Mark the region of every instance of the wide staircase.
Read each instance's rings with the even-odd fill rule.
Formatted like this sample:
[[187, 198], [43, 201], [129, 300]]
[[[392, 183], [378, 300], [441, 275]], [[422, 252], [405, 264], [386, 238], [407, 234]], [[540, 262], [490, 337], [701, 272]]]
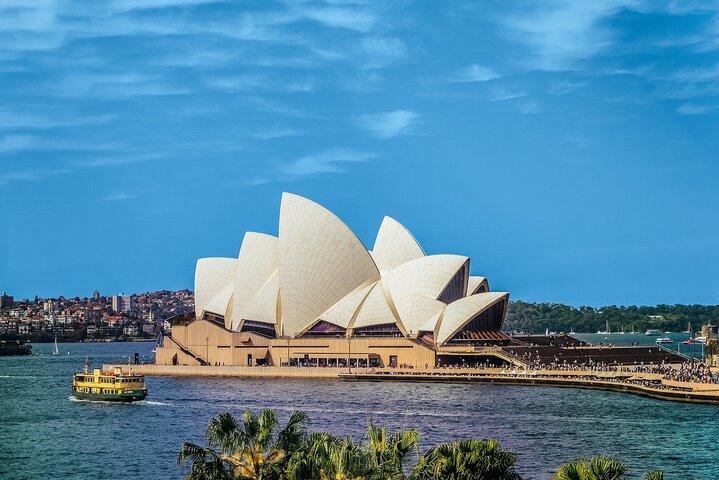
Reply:
[[528, 362], [522, 358], [505, 351], [499, 346], [478, 346], [465, 345], [461, 346], [443, 346], [437, 348], [437, 355], [448, 354], [464, 354], [476, 356], [492, 356], [500, 359], [512, 365], [523, 367], [528, 365]]
[[171, 340], [174, 345], [182, 352], [198, 361], [201, 366], [209, 365], [208, 361], [198, 354], [195, 353], [180, 343], [170, 336], [166, 336], [164, 341]]

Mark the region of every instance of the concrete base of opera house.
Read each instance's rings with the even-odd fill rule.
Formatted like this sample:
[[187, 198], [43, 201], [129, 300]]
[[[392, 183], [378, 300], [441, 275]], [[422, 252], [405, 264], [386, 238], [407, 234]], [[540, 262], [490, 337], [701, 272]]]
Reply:
[[218, 366], [251, 367], [269, 366], [280, 367], [294, 364], [315, 362], [324, 365], [345, 367], [349, 358], [354, 365], [363, 366], [394, 367], [411, 366], [415, 368], [427, 367], [436, 365], [436, 350], [420, 340], [404, 337], [346, 337], [336, 336], [287, 338], [271, 338], [252, 332], [234, 332], [215, 322], [203, 319], [174, 324], [171, 337], [165, 337], [163, 346], [156, 349], [156, 364], [175, 366]]

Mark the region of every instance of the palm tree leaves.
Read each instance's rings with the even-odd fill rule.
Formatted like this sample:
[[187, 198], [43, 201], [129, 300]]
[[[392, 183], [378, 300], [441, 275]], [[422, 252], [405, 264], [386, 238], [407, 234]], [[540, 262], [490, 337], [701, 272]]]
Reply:
[[419, 433], [415, 430], [402, 430], [388, 434], [386, 429], [378, 427], [370, 422], [366, 434], [371, 462], [376, 471], [378, 471], [382, 478], [393, 479], [400, 479], [404, 478], [403, 472], [405, 463], [413, 450], [417, 456], [419, 453]]
[[420, 460], [414, 468], [410, 478], [416, 480], [517, 480], [521, 478], [513, 468], [516, 461], [516, 456], [510, 452], [503, 451], [499, 442], [495, 440], [462, 440], [439, 445], [429, 450]]
[[[616, 460], [602, 455], [587, 460], [585, 459], [561, 465], [555, 474], [552, 480], [623, 480], [627, 478], [628, 467], [624, 464]], [[646, 474], [642, 480], [664, 480], [664, 473], [661, 471], [653, 471]]]
[[[357, 444], [352, 438], [318, 432], [307, 434], [308, 415], [299, 411], [292, 412], [282, 430], [275, 410], [265, 409], [256, 414], [250, 411], [244, 412], [240, 420], [227, 413], [219, 414], [209, 422], [206, 432], [208, 447], [185, 442], [178, 456], [178, 464], [189, 464], [187, 480], [460, 480], [522, 480], [515, 470], [517, 456], [503, 449], [497, 440], [463, 440], [437, 445], [420, 458], [410, 470], [407, 465], [410, 458], [419, 456], [419, 434], [417, 430], [402, 430], [391, 432], [370, 423], [361, 442]], [[626, 480], [627, 466], [604, 455], [561, 465], [555, 473], [552, 480]], [[654, 471], [646, 474], [642, 480], [664, 480], [664, 472]]]
[[305, 426], [310, 419], [306, 413], [299, 411], [293, 411], [290, 415], [285, 427], [280, 431], [277, 437], [276, 446], [279, 448], [289, 452], [296, 450], [302, 443], [306, 435], [306, 430]]
[[664, 472], [659, 470], [654, 470], [656, 471], [647, 472], [643, 478], [643, 480], [664, 480]]
[[299, 412], [292, 412], [286, 426], [277, 433], [279, 423], [275, 410], [265, 409], [256, 414], [250, 411], [243, 412], [241, 423], [229, 413], [222, 413], [211, 420], [207, 426], [206, 435], [209, 448], [202, 447], [189, 443], [184, 443], [177, 461], [182, 464], [189, 462], [190, 480], [256, 479], [277, 479], [282, 472], [288, 457], [302, 442], [305, 435], [304, 424], [307, 420], [306, 414]]

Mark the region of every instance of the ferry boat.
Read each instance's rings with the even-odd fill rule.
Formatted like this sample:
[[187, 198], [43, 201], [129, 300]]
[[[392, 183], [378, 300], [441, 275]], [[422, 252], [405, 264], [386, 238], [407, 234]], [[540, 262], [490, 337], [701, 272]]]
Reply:
[[96, 368], [89, 374], [90, 363], [86, 362], [83, 373], [74, 373], [72, 385], [72, 395], [76, 398], [84, 400], [130, 402], [144, 399], [147, 395], [147, 389], [144, 384], [144, 375], [134, 375], [131, 370], [127, 375], [122, 373], [121, 367], [114, 367], [113, 373], [104, 373], [100, 368]]
[[665, 337], [660, 337], [655, 340], [655, 343], [658, 344], [670, 344], [674, 343], [674, 340], [668, 337], [664, 336]]

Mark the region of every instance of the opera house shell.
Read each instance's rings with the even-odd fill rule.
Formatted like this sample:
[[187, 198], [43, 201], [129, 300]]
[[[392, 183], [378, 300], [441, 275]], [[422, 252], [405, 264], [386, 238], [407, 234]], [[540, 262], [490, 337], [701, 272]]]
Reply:
[[390, 216], [383, 219], [372, 250], [368, 250], [347, 225], [327, 209], [301, 196], [284, 192], [281, 203], [278, 236], [252, 232], [245, 233], [237, 258], [203, 258], [198, 260], [195, 275], [195, 314], [182, 316], [173, 322], [172, 336], [157, 353], [157, 362], [164, 364], [261, 365], [286, 365], [341, 366], [349, 362], [358, 365], [385, 367], [401, 364], [425, 367], [434, 366], [443, 354], [448, 360], [453, 353], [474, 345], [504, 345], [509, 340], [500, 330], [508, 305], [509, 293], [491, 292], [486, 277], [470, 275], [470, 260], [466, 256], [447, 254], [427, 255], [409, 231]]

